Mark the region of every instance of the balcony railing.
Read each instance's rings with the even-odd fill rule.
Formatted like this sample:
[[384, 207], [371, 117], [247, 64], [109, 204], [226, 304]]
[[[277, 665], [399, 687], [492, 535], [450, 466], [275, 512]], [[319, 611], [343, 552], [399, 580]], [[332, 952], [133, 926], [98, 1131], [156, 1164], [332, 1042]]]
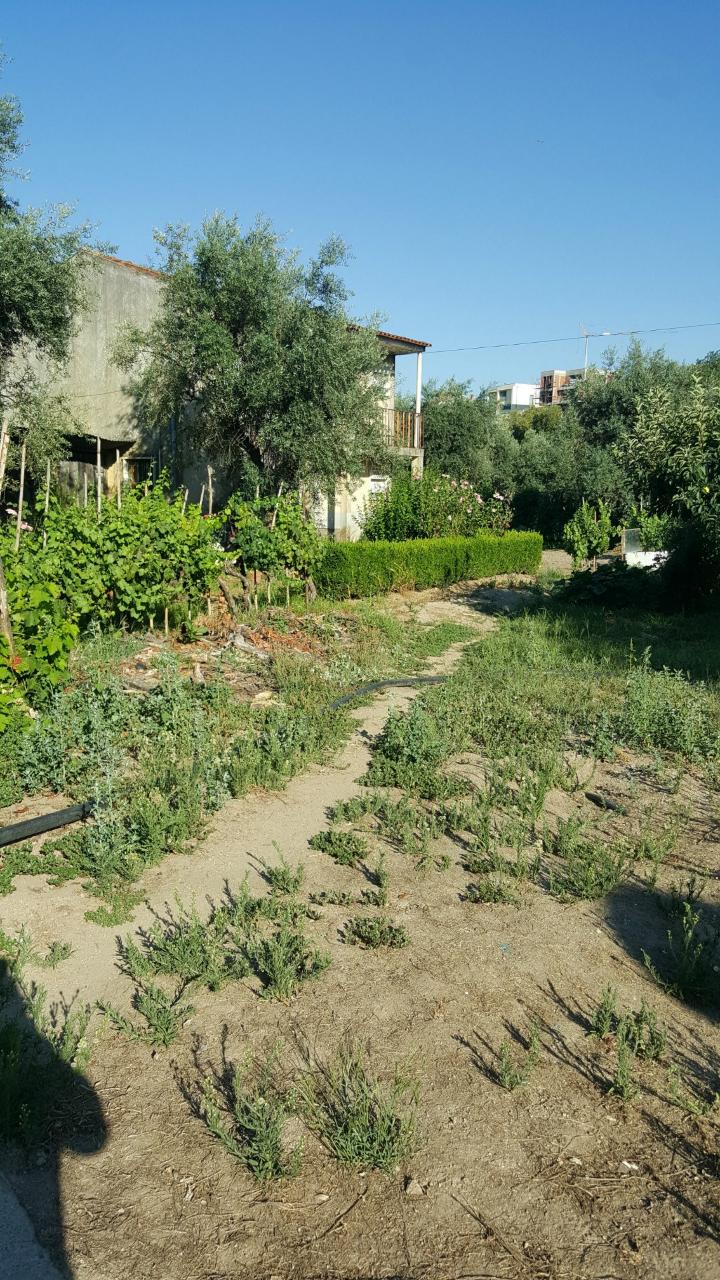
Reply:
[[387, 409], [384, 412], [384, 428], [386, 444], [395, 448], [422, 448], [424, 443], [423, 424], [423, 415], [414, 411]]

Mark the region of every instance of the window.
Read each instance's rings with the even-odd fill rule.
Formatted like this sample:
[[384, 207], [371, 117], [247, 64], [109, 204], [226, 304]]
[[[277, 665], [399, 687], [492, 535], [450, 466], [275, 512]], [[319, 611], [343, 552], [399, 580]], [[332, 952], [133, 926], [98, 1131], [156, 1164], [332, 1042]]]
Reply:
[[157, 460], [152, 457], [133, 457], [123, 459], [123, 481], [132, 485], [142, 484], [155, 479], [157, 472]]

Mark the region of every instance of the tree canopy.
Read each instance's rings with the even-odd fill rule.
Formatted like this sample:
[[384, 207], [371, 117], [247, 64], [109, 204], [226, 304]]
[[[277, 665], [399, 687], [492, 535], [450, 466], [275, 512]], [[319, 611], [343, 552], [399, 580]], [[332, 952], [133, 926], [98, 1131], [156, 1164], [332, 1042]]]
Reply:
[[14, 97], [0, 96], [0, 422], [11, 438], [27, 437], [29, 452], [39, 468], [46, 458], [58, 456], [65, 430], [77, 427], [63, 397], [51, 391], [50, 383], [66, 358], [77, 318], [85, 299], [85, 275], [90, 259], [80, 251], [91, 242], [89, 226], [73, 224], [71, 207], [60, 204], [46, 212], [22, 208], [8, 190], [8, 182], [14, 175], [14, 162], [23, 150], [21, 139], [22, 113]]
[[158, 239], [166, 278], [160, 313], [148, 330], [126, 329], [117, 350], [116, 360], [134, 373], [138, 405], [146, 419], [162, 429], [174, 418], [186, 444], [223, 464], [235, 484], [269, 491], [281, 482], [318, 488], [344, 474], [358, 475], [369, 458], [375, 466], [384, 456], [381, 407], [387, 370], [374, 328], [351, 321], [346, 309], [349, 296], [339, 274], [347, 256], [341, 241], [330, 239], [307, 265], [285, 248], [269, 223], [261, 220], [244, 232], [235, 218], [216, 213], [194, 236], [187, 228], [169, 227]]

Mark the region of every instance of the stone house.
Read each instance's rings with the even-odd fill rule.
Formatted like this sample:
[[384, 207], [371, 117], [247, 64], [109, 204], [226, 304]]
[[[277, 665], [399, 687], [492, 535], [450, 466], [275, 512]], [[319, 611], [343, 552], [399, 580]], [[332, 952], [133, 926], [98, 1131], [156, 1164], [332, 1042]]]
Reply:
[[[104, 492], [115, 493], [118, 483], [141, 483], [166, 467], [175, 473], [177, 465], [173, 422], [161, 435], [143, 426], [128, 388], [128, 375], [112, 363], [112, 351], [121, 328], [128, 323], [143, 327], [151, 323], [160, 304], [163, 276], [159, 271], [104, 254], [98, 254], [96, 268], [89, 276], [90, 302], [73, 341], [68, 366], [60, 384], [84, 426], [84, 433], [73, 439], [70, 458], [62, 464], [61, 481], [66, 489], [76, 492], [94, 486], [99, 456]], [[423, 471], [422, 356], [429, 343], [383, 331], [377, 334], [386, 357], [387, 373], [384, 413], [386, 440], [417, 471]], [[359, 520], [369, 494], [388, 483], [369, 458], [365, 475], [350, 482], [340, 476], [333, 492], [317, 505], [316, 516], [319, 527], [338, 539], [356, 538], [361, 530]], [[416, 400], [414, 412], [399, 411], [395, 406], [396, 362], [399, 356], [416, 356]], [[199, 502], [207, 475], [205, 463], [185, 465], [175, 481], [188, 487], [190, 499]], [[216, 500], [223, 498], [221, 477], [216, 479]]]

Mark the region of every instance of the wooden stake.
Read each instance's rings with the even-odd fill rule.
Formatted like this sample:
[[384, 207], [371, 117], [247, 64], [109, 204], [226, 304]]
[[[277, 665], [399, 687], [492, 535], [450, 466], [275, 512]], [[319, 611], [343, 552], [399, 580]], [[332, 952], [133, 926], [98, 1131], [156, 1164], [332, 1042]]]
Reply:
[[19, 551], [24, 495], [26, 457], [26, 442], [24, 439], [21, 448], [20, 475], [20, 482], [18, 506], [16, 525], [15, 549], [16, 555]]
[[268, 578], [267, 583], [267, 597], [268, 605], [272, 604], [271, 584], [271, 580], [272, 579]]
[[211, 517], [213, 512], [213, 469], [209, 464], [207, 467], [208, 487], [208, 516]]
[[119, 448], [116, 448], [116, 488], [117, 506], [118, 510], [121, 510], [122, 502], [122, 480], [121, 473], [120, 452]]
[[281, 481], [279, 486], [276, 505], [273, 514], [270, 527], [272, 531], [274, 528], [276, 523], [278, 507], [279, 502], [282, 495], [283, 487], [283, 481]]
[[2, 560], [0, 557], [0, 630], [8, 646], [9, 657], [15, 657], [15, 650], [8, 601], [6, 584]]
[[83, 507], [86, 509], [88, 505], [88, 479], [87, 470], [85, 467], [83, 474]]
[[167, 606], [165, 606], [164, 611], [164, 633], [167, 638], [169, 634], [169, 611]]
[[202, 510], [204, 498], [205, 490], [205, 484], [203, 484], [201, 488], [199, 503], [200, 510], [202, 515]]
[[184, 515], [186, 510], [187, 505], [189, 496], [189, 488], [185, 488], [184, 495], [182, 510], [182, 514]]
[[6, 469], [10, 438], [10, 433], [8, 427], [4, 421], [0, 429], [0, 493], [3, 487]]
[[286, 605], [289, 609], [290, 605], [290, 590], [289, 583], [286, 582], [285, 590], [286, 594]]
[[101, 516], [102, 480], [101, 442], [99, 435], [96, 439], [96, 503], [98, 521]]
[[49, 458], [46, 465], [46, 483], [45, 490], [44, 513], [45, 518], [43, 532], [43, 548], [47, 547], [47, 530], [46, 526], [49, 509], [51, 474], [51, 466]]

